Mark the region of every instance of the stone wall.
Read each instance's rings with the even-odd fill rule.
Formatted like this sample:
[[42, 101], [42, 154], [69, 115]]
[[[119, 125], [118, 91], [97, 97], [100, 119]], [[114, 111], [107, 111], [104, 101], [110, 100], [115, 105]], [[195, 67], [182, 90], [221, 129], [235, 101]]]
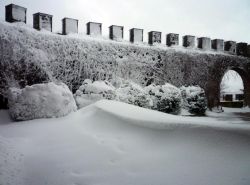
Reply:
[[87, 36], [80, 39], [78, 38], [40, 32], [21, 25], [14, 25], [6, 23], [0, 23], [0, 67], [1, 71], [0, 94], [5, 95], [8, 87], [15, 85], [23, 86], [46, 81], [52, 81], [56, 79], [64, 82], [74, 91], [80, 86], [84, 79], [89, 78], [95, 80], [120, 80], [118, 78], [129, 79], [144, 86], [151, 84], [151, 83], [162, 84], [167, 82], [177, 86], [186, 85], [199, 85], [205, 89], [209, 102], [210, 107], [216, 105], [219, 99], [219, 88], [222, 77], [228, 69], [236, 70], [241, 76], [244, 82], [246, 93], [246, 103], [250, 106], [250, 59], [246, 57], [202, 51], [195, 49], [172, 48], [159, 46], [137, 45], [130, 43], [97, 39]]

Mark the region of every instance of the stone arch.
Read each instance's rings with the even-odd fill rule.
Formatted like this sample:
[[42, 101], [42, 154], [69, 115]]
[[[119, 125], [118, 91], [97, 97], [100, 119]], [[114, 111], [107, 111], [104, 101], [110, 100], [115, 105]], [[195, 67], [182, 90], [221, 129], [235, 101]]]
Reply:
[[212, 72], [209, 78], [208, 82], [206, 86], [206, 91], [208, 103], [208, 107], [211, 109], [213, 107], [219, 106], [220, 98], [220, 86], [222, 79], [226, 73], [227, 71], [232, 70], [236, 71], [240, 76], [242, 79], [244, 87], [244, 105], [250, 107], [250, 74], [243, 68], [245, 67], [235, 66], [225, 66], [227, 67], [216, 69], [216, 66], [214, 70], [216, 70]]
[[237, 67], [232, 67], [227, 70], [233, 70], [237, 72], [240, 76], [242, 78], [244, 89], [244, 104], [245, 106], [249, 106], [250, 108], [250, 75], [245, 69]]

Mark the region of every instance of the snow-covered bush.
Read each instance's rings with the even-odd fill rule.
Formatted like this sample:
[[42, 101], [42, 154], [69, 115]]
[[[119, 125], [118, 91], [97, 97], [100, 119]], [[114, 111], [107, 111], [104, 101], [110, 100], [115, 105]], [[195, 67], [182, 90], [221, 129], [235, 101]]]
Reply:
[[36, 84], [31, 86], [27, 86], [23, 89], [14, 88], [10, 88], [8, 95], [9, 103], [9, 109], [11, 117], [15, 120], [28, 120], [42, 118], [46, 118], [59, 117], [64, 116], [72, 112], [77, 110], [76, 104], [72, 94], [68, 87], [65, 84], [61, 83], [56, 84], [52, 82], [44, 84]]
[[183, 86], [180, 88], [181, 92], [183, 101], [183, 108], [189, 111], [190, 113], [195, 114], [201, 115], [205, 113], [207, 108], [207, 102], [204, 89], [198, 86], [189, 86], [187, 87]]
[[153, 104], [151, 99], [147, 92], [140, 86], [130, 81], [124, 81], [116, 91], [116, 99], [119, 101], [138, 106], [146, 108], [151, 108]]
[[165, 85], [155, 85], [153, 84], [149, 86], [145, 87], [145, 89], [148, 93], [153, 101], [153, 105], [152, 109], [167, 113], [178, 114], [180, 114], [179, 113], [181, 109], [181, 102], [182, 104], [181, 94], [180, 90], [176, 87], [170, 84], [166, 83]]
[[76, 92], [74, 96], [77, 104], [78, 108], [81, 108], [91, 104], [99, 100], [104, 99], [112, 100], [115, 99], [115, 87], [113, 87], [113, 85], [107, 81], [96, 81], [92, 82], [91, 80], [87, 79], [86, 79]]

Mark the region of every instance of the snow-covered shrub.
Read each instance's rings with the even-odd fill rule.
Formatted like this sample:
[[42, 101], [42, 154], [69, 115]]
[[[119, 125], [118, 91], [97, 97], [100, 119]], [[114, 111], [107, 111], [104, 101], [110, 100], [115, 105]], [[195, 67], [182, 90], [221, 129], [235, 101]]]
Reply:
[[130, 81], [124, 81], [116, 91], [116, 99], [119, 101], [123, 102], [141, 107], [147, 108], [151, 108], [153, 104], [151, 99], [147, 92], [140, 86]]
[[99, 100], [104, 99], [112, 100], [115, 99], [115, 87], [113, 87], [113, 85], [107, 81], [96, 81], [92, 82], [91, 80], [87, 79], [86, 79], [76, 92], [74, 96], [77, 104], [78, 108], [81, 108], [91, 104]]
[[181, 92], [183, 101], [183, 108], [189, 111], [190, 113], [195, 114], [201, 115], [205, 113], [207, 108], [207, 102], [204, 89], [198, 86], [189, 86], [187, 87], [183, 86], [180, 88]]
[[181, 102], [182, 104], [181, 94], [180, 90], [176, 87], [170, 84], [166, 83], [165, 85], [155, 85], [153, 84], [149, 86], [145, 87], [145, 89], [153, 100], [153, 105], [152, 109], [167, 113], [178, 114], [180, 114], [179, 113], [181, 109]]
[[31, 86], [27, 86], [23, 89], [14, 88], [10, 88], [8, 95], [9, 103], [9, 109], [11, 117], [15, 120], [28, 120], [42, 118], [46, 118], [59, 117], [64, 116], [72, 112], [77, 110], [76, 104], [73, 95], [69, 89], [65, 84], [61, 83], [56, 84], [52, 82], [44, 84], [36, 84]]

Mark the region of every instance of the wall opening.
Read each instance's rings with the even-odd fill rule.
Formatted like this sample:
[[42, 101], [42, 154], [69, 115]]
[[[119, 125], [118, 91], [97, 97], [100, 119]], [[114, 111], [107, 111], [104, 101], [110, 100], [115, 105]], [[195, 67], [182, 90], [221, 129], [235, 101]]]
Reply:
[[220, 86], [220, 105], [224, 107], [242, 108], [244, 105], [245, 98], [244, 95], [244, 85], [243, 80], [241, 76], [237, 71], [233, 70], [228, 70], [224, 75], [221, 81]]

